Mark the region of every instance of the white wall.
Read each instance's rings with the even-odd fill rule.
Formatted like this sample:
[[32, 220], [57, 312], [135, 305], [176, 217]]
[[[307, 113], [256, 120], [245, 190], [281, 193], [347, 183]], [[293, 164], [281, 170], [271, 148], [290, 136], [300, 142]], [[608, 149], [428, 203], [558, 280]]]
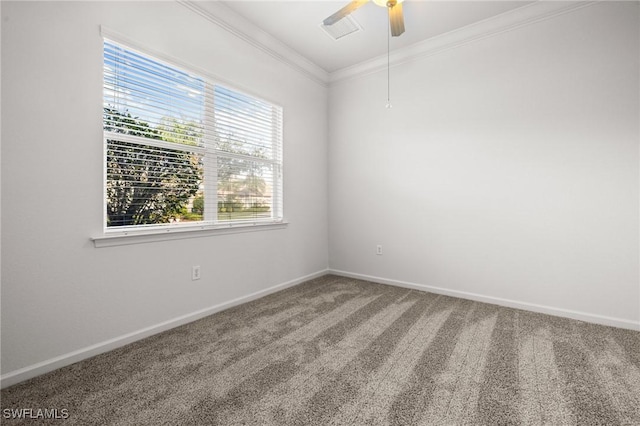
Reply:
[[[19, 378], [90, 354], [92, 347], [159, 324], [325, 270], [328, 263], [327, 175], [327, 89], [174, 2], [23, 2], [2, 4], [2, 306], [2, 375], [9, 380], [18, 373]], [[103, 146], [102, 139], [102, 42], [100, 24], [150, 47], [207, 70], [226, 81], [285, 107], [285, 217], [290, 223], [286, 229], [95, 249], [89, 238], [102, 233]], [[191, 265], [202, 265], [202, 280], [191, 282]]]
[[[640, 329], [639, 258], [639, 11], [637, 2], [607, 2], [584, 8], [394, 67], [391, 71], [393, 109], [386, 110], [386, 70], [331, 86], [329, 123], [330, 268], [351, 275], [372, 277], [381, 281], [424, 288], [434, 287], [442, 292]], [[383, 244], [383, 256], [375, 256], [375, 244]]]

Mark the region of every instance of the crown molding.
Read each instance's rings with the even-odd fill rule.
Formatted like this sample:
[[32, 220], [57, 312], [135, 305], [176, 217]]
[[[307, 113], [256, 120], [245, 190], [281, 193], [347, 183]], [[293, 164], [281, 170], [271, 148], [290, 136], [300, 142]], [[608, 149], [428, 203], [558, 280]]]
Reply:
[[[426, 57], [476, 41], [542, 21], [592, 5], [601, 2], [577, 0], [568, 3], [563, 1], [537, 1], [495, 16], [425, 40], [392, 52], [389, 59], [390, 66], [394, 66]], [[387, 55], [383, 55], [364, 62], [332, 72], [329, 78], [330, 85], [338, 84], [343, 81], [387, 69]]]
[[[367, 61], [329, 73], [277, 39], [259, 28], [220, 2], [208, 2], [206, 10], [195, 0], [175, 0], [180, 4], [238, 38], [266, 53], [324, 87], [383, 70], [387, 68], [387, 55], [382, 55]], [[547, 1], [540, 0], [486, 19], [431, 38], [392, 52], [389, 59], [390, 66], [395, 66], [443, 52], [457, 47], [552, 18], [563, 14], [572, 12], [607, 0], [587, 1], [583, 0], [563, 1]]]
[[220, 2], [208, 2], [206, 10], [194, 0], [177, 0], [178, 3], [240, 39], [257, 48], [309, 78], [324, 87], [328, 87], [329, 79], [329, 73], [280, 41], [256, 26]]

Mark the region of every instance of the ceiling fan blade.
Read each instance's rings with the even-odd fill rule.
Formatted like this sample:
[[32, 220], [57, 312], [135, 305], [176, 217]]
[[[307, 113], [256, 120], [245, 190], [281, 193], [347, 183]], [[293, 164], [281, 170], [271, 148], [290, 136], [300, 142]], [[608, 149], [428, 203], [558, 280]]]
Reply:
[[368, 2], [370, 0], [354, 0], [344, 7], [335, 13], [324, 20], [323, 23], [326, 26], [332, 25], [353, 12]]
[[399, 36], [404, 33], [405, 29], [404, 25], [404, 21], [402, 9], [402, 3], [397, 2], [394, 6], [390, 8], [389, 15], [392, 36], [395, 37]]

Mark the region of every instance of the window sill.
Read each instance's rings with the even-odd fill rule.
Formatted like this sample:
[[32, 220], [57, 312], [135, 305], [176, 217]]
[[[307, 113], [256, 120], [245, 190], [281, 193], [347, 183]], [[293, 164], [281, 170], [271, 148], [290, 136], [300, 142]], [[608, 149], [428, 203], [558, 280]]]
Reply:
[[110, 247], [126, 245], [139, 244], [183, 239], [207, 237], [230, 234], [271, 230], [284, 229], [288, 226], [288, 222], [274, 222], [220, 225], [213, 226], [173, 227], [164, 229], [117, 231], [108, 232], [103, 236], [95, 237], [91, 238], [96, 248]]

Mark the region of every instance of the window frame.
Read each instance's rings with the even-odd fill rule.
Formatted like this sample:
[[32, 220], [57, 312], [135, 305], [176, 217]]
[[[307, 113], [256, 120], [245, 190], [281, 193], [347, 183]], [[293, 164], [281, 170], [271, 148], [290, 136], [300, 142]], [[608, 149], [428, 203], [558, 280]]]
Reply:
[[[277, 131], [271, 146], [273, 153], [272, 158], [262, 158], [220, 150], [216, 144], [217, 132], [214, 125], [215, 121], [214, 112], [207, 112], [204, 117], [204, 127], [210, 130], [203, 137], [204, 146], [193, 146], [150, 139], [133, 135], [109, 132], [104, 129], [104, 117], [102, 122], [103, 156], [103, 212], [102, 235], [91, 238], [96, 247], [131, 244], [243, 232], [259, 231], [284, 228], [288, 223], [284, 218], [284, 167], [283, 154], [284, 111], [282, 106], [223, 81], [207, 72], [163, 54], [141, 46], [134, 42], [101, 27], [103, 45], [108, 41], [149, 58], [202, 78], [210, 90], [206, 90], [207, 98], [204, 103], [213, 106], [216, 100], [208, 98], [214, 96], [216, 86], [267, 104], [278, 111], [278, 121], [272, 122]], [[142, 145], [149, 145], [203, 155], [203, 174], [202, 179], [209, 183], [204, 185], [203, 191], [205, 199], [212, 197], [213, 202], [206, 203], [202, 221], [140, 225], [108, 226], [107, 215], [108, 204], [107, 189], [107, 154], [108, 140], [114, 140]], [[217, 165], [219, 157], [236, 158], [270, 166], [273, 171], [271, 193], [273, 199], [271, 203], [270, 217], [258, 217], [239, 220], [220, 220], [218, 214]], [[104, 65], [102, 71], [102, 83], [104, 87]], [[105, 57], [104, 48], [102, 54], [103, 62]], [[102, 99], [104, 110], [104, 93]]]

